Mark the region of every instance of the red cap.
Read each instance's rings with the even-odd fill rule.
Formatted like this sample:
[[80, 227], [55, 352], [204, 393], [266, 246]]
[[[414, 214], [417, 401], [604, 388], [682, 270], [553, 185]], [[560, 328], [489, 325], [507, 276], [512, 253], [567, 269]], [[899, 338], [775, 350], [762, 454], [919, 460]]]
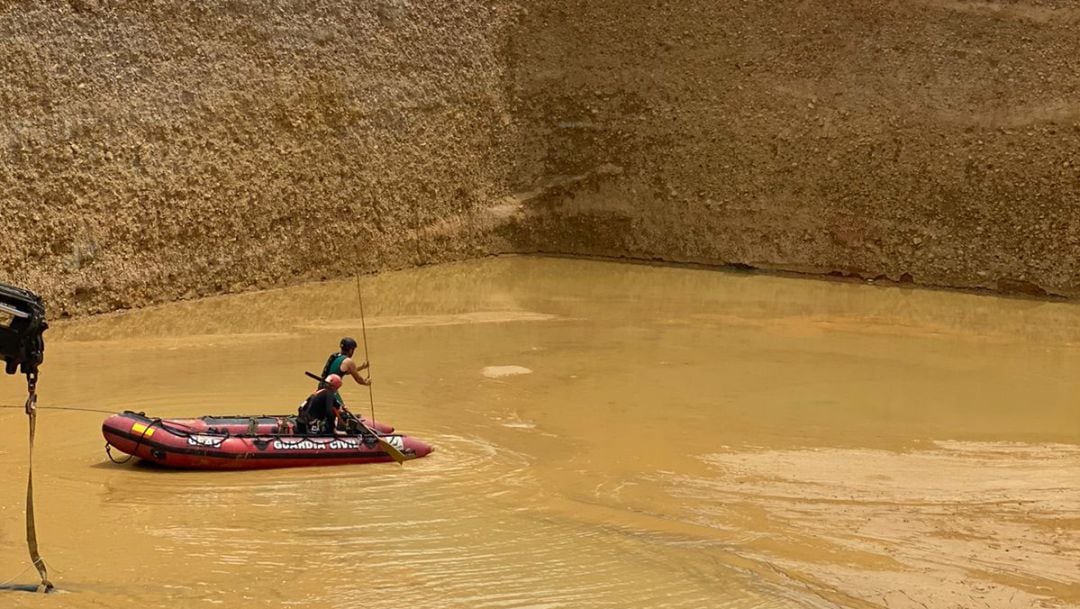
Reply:
[[327, 385], [334, 390], [340, 389], [342, 385], [342, 380], [340, 376], [335, 374], [330, 374], [323, 380]]

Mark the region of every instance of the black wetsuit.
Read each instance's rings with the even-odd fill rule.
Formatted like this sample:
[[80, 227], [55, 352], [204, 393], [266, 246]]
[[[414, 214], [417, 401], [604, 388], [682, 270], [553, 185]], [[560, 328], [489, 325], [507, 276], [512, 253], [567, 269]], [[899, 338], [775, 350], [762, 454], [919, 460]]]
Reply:
[[313, 428], [312, 423], [317, 423], [319, 433], [332, 434], [336, 426], [338, 404], [335, 398], [336, 393], [324, 389], [309, 396], [301, 410], [301, 422], [306, 424], [306, 431], [310, 432]]

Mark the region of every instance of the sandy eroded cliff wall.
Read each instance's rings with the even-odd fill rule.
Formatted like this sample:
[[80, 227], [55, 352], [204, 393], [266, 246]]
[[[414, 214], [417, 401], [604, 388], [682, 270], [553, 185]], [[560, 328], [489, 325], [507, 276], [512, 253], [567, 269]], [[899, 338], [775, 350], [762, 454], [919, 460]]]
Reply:
[[543, 0], [256, 1], [94, 0], [0, 2], [0, 277], [47, 295], [52, 314], [90, 312], [348, 273], [511, 251], [617, 256], [892, 278], [916, 283], [1080, 295], [1080, 9], [1070, 0], [995, 3], [958, 0], [841, 0], [836, 2]]
[[509, 52], [515, 115], [525, 124], [531, 146], [515, 173], [523, 217], [512, 234], [520, 249], [731, 264], [825, 273], [838, 272], [930, 284], [1080, 295], [1080, 8], [1075, 1], [849, 0], [799, 2], [686, 0], [536, 0], [516, 27]]
[[512, 6], [474, 0], [224, 0], [220, 2], [183, 2], [175, 0], [64, 0], [53, 2], [0, 2], [0, 279], [33, 288], [48, 298], [51, 314], [92, 312], [190, 296], [261, 287], [344, 273], [460, 258], [502, 249], [492, 236], [483, 211], [507, 192], [508, 166], [502, 152], [513, 131], [502, 96], [505, 79], [501, 54]]

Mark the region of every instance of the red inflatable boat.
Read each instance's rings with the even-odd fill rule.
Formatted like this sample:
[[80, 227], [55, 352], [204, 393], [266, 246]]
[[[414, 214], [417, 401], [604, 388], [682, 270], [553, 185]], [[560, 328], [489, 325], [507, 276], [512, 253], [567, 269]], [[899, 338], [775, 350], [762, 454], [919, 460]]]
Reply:
[[210, 417], [169, 420], [148, 417], [141, 413], [127, 411], [110, 417], [103, 422], [102, 431], [108, 445], [139, 459], [170, 468], [215, 470], [258, 469], [385, 462], [393, 460], [392, 451], [407, 459], [423, 458], [434, 450], [430, 445], [411, 437], [375, 430], [377, 435], [366, 432], [337, 436], [296, 435], [292, 433], [289, 417]]

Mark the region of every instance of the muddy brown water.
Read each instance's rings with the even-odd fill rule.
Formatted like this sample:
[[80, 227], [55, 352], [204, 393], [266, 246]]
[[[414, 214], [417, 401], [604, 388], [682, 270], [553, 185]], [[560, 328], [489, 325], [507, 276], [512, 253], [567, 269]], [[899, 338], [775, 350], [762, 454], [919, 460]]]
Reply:
[[[106, 414], [60, 407], [184, 416], [291, 411], [311, 388], [302, 371], [317, 368], [342, 336], [362, 333], [353, 280], [170, 305], [136, 312], [60, 323], [50, 330], [35, 465], [40, 543], [61, 594], [0, 593], [3, 607], [478, 607], [491, 608], [1080, 607], [1080, 307], [1070, 304], [715, 272], [560, 259], [502, 258], [362, 278], [375, 381], [375, 416], [438, 446], [432, 457], [407, 463], [230, 473], [170, 472], [107, 462], [99, 426]], [[18, 408], [0, 408], [0, 578], [32, 584], [22, 531], [26, 422]], [[20, 380], [8, 377], [0, 388], [0, 404], [20, 402]], [[354, 408], [369, 410], [366, 392], [353, 383], [343, 391]]]

